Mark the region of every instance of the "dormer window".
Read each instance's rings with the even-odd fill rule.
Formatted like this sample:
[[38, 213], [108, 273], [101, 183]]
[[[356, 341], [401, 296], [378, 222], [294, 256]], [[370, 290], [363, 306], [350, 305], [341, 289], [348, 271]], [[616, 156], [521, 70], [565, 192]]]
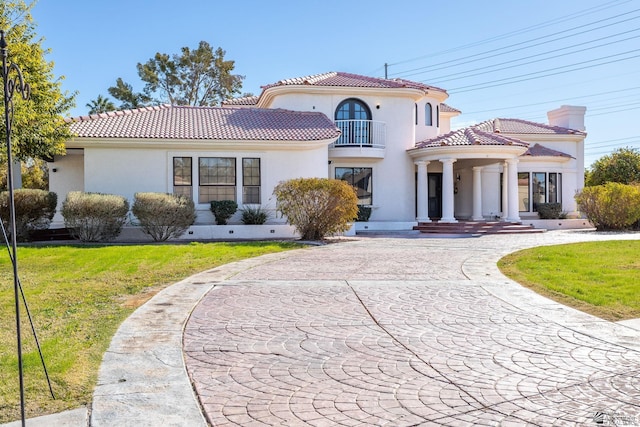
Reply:
[[432, 107], [431, 103], [426, 103], [425, 106], [425, 126], [432, 126], [433, 124], [433, 114]]

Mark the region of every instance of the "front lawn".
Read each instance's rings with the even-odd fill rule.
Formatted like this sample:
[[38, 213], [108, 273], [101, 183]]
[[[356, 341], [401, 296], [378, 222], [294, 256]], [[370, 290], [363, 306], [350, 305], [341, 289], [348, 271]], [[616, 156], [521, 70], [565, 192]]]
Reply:
[[[24, 308], [21, 307], [25, 396], [28, 418], [78, 407], [90, 402], [100, 363], [113, 335], [122, 321], [156, 292], [169, 285], [193, 274], [233, 261], [300, 247], [294, 243], [270, 242], [249, 243], [198, 243], [169, 245], [75, 246], [55, 246], [19, 247], [18, 260], [20, 277], [37, 330], [56, 398], [51, 398]], [[0, 370], [0, 423], [20, 419], [13, 277], [11, 264], [6, 253], [0, 257]]]
[[498, 266], [505, 275], [540, 294], [563, 304], [611, 321], [640, 318], [640, 240], [632, 241], [614, 241], [579, 243], [566, 245], [538, 247], [521, 251], [508, 255], [499, 261]]

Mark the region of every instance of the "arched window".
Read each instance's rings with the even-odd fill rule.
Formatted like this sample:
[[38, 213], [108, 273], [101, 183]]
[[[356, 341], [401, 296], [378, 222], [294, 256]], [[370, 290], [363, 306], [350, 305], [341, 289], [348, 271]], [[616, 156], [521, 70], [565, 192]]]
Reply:
[[415, 107], [415, 113], [414, 111], [415, 119], [415, 125], [418, 125], [418, 106], [416, 102]]
[[337, 146], [343, 145], [371, 145], [370, 138], [371, 112], [367, 105], [363, 102], [354, 98], [350, 98], [341, 102], [338, 106], [335, 113], [335, 119], [337, 127], [342, 131], [342, 135], [336, 143]]
[[437, 105], [436, 108], [436, 126], [439, 127], [440, 127], [440, 120], [439, 109], [439, 105]]
[[433, 116], [432, 111], [432, 107], [431, 103], [426, 103], [425, 106], [425, 125], [428, 126], [432, 126], [433, 124], [432, 118]]

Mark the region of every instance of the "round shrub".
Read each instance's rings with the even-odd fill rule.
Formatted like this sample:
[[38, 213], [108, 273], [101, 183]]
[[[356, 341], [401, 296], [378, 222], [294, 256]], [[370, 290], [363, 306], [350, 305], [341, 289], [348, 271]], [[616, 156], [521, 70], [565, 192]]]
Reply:
[[583, 212], [593, 225], [599, 230], [618, 230], [627, 229], [640, 220], [640, 186], [636, 186], [610, 182], [602, 185], [586, 187], [579, 193], [575, 197], [580, 211]]
[[126, 198], [118, 195], [95, 193], [87, 193], [75, 191], [69, 193], [63, 204], [62, 209], [65, 225], [75, 237], [84, 242], [98, 242], [111, 241], [119, 235], [125, 222], [129, 208], [129, 204]]
[[286, 216], [289, 223], [295, 227], [303, 240], [321, 240], [327, 236], [348, 230], [350, 226], [350, 222], [356, 219], [358, 212], [357, 204], [358, 200], [355, 188], [345, 181], [325, 178], [298, 178], [279, 183], [274, 190], [277, 200], [279, 212]]
[[[48, 229], [55, 213], [57, 204], [57, 196], [55, 193], [37, 189], [16, 189], [14, 192], [14, 197], [16, 221], [16, 239], [20, 241], [24, 241], [28, 240], [32, 231]], [[8, 236], [10, 233], [9, 192], [5, 191], [0, 194], [0, 216], [5, 226]]]
[[143, 232], [151, 236], [154, 241], [165, 241], [171, 238], [175, 238], [179, 237], [195, 222], [196, 216], [194, 203], [190, 198], [161, 193], [136, 193], [134, 197], [134, 203], [132, 207], [132, 212], [139, 221]]
[[226, 225], [229, 218], [237, 211], [238, 207], [237, 203], [232, 200], [224, 200], [220, 201], [210, 201], [211, 210], [215, 217], [216, 224], [221, 225]]

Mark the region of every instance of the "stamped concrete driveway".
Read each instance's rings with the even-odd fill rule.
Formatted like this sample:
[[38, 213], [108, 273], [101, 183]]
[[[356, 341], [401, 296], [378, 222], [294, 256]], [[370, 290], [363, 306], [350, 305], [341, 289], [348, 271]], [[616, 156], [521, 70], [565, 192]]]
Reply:
[[598, 239], [623, 238], [638, 239], [640, 235], [600, 235], [576, 232], [553, 232], [537, 235], [488, 236], [464, 239], [392, 238], [364, 238], [262, 258], [234, 271], [231, 276], [217, 282], [194, 310], [184, 330], [183, 348], [187, 369], [205, 414], [212, 425], [302, 425], [325, 426], [383, 425], [400, 426], [429, 425], [592, 425], [617, 422], [640, 423], [640, 334], [635, 323], [613, 324], [558, 305], [523, 288], [502, 276], [494, 265], [502, 255], [523, 247]]

